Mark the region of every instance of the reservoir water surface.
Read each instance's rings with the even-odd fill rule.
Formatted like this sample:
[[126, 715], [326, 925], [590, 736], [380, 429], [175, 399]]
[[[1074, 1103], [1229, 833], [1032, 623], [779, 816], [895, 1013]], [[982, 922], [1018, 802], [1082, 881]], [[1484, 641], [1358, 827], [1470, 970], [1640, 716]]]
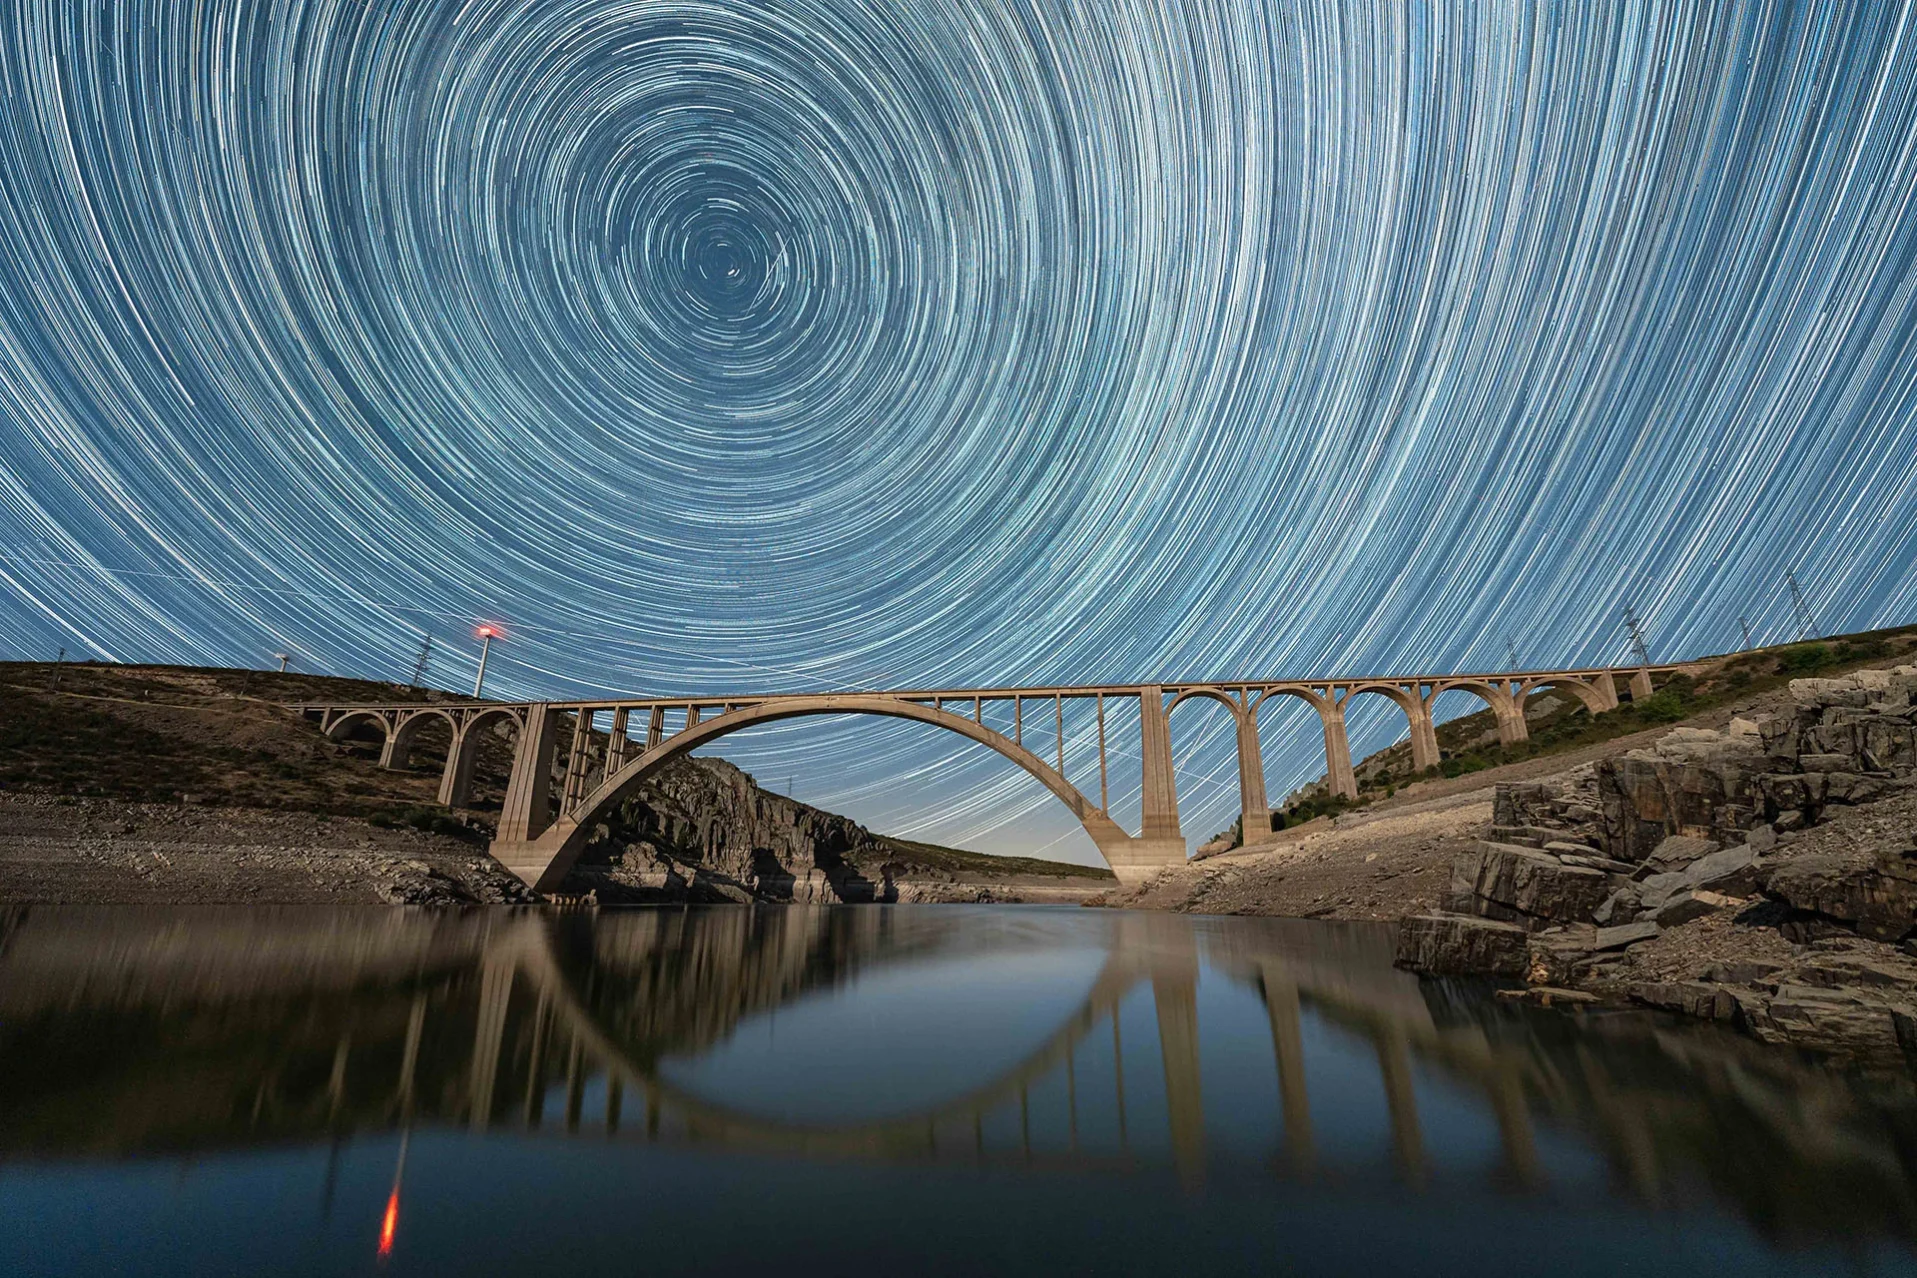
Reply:
[[0, 1274], [865, 1272], [872, 1273], [1917, 1273], [1917, 1092], [1907, 1075], [1861, 1075], [1653, 1012], [1545, 1009], [1499, 998], [1488, 984], [1424, 980], [1393, 968], [1388, 927], [1043, 908], [869, 907], [554, 912], [63, 908], [0, 910]]

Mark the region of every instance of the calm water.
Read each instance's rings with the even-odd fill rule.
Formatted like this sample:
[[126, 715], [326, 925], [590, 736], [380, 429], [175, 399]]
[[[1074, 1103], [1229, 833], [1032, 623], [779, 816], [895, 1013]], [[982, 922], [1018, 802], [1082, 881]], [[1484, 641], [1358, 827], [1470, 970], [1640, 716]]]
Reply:
[[1581, 1015], [1513, 1006], [1477, 985], [1421, 981], [1389, 966], [1389, 931], [1333, 924], [1137, 915], [1072, 909], [859, 907], [851, 909], [539, 912], [0, 910], [0, 1273], [646, 1273], [759, 1269], [892, 1273], [1224, 1272], [1383, 1273], [1917, 1273], [1917, 1093], [1906, 1078], [1860, 1079], [1651, 1013]]

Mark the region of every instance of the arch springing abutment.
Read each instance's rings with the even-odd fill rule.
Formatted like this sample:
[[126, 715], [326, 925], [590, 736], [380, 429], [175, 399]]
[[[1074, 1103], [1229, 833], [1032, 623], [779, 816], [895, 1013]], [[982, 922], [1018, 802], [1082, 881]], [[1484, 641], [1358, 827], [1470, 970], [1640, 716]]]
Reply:
[[[455, 807], [469, 802], [479, 730], [502, 715], [518, 728], [513, 768], [492, 850], [495, 857], [538, 890], [553, 891], [578, 859], [600, 814], [672, 759], [741, 729], [791, 718], [819, 715], [870, 715], [911, 720], [946, 729], [995, 750], [1046, 786], [1074, 814], [1121, 882], [1135, 883], [1187, 857], [1179, 822], [1170, 711], [1189, 698], [1222, 702], [1234, 716], [1244, 843], [1265, 842], [1273, 828], [1257, 727], [1257, 709], [1272, 697], [1294, 697], [1312, 706], [1322, 724], [1329, 794], [1353, 800], [1358, 792], [1344, 716], [1352, 697], [1382, 694], [1407, 716], [1414, 769], [1422, 773], [1441, 761], [1431, 706], [1446, 691], [1472, 692], [1495, 712], [1501, 743], [1514, 746], [1528, 738], [1522, 707], [1530, 693], [1546, 686], [1569, 692], [1595, 714], [1617, 707], [1616, 674], [1625, 674], [1636, 697], [1650, 696], [1654, 679], [1692, 668], [1673, 665], [1617, 671], [1602, 669], [1420, 677], [811, 694], [568, 702], [344, 705], [321, 704], [302, 707], [332, 739], [341, 740], [362, 724], [376, 724], [383, 735], [382, 766], [404, 768], [420, 731], [443, 719], [452, 731], [439, 800]], [[1137, 702], [1142, 813], [1137, 834], [1128, 833], [1111, 816], [1106, 723], [1113, 702]], [[1090, 702], [1096, 727], [1099, 800], [1095, 803], [1068, 777], [1064, 705]], [[1011, 734], [987, 725], [986, 709], [1010, 703]], [[569, 728], [563, 786], [554, 794], [556, 754]]]

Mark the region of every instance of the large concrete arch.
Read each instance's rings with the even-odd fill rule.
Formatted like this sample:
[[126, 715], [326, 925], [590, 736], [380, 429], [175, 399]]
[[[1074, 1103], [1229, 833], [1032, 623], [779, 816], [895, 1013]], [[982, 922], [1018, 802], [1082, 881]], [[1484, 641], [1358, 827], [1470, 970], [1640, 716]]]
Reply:
[[[613, 772], [543, 830], [520, 829], [512, 825], [512, 813], [503, 817], [492, 855], [540, 891], [551, 891], [564, 879], [588, 841], [596, 814], [623, 798], [654, 770], [691, 750], [745, 728], [794, 718], [841, 714], [862, 714], [904, 719], [941, 727], [993, 749], [1045, 785], [1077, 817], [1111, 868], [1120, 875], [1141, 865], [1159, 869], [1163, 849], [1141, 847], [1150, 841], [1132, 838], [1053, 768], [1023, 746], [973, 720], [917, 702], [887, 696], [835, 695], [788, 697], [731, 710], [680, 731]], [[528, 725], [528, 732], [538, 732], [541, 725]]]
[[635, 1057], [600, 1025], [555, 952], [549, 936], [525, 932], [512, 958], [540, 995], [548, 1014], [605, 1066], [629, 1078], [705, 1129], [707, 1134], [743, 1144], [816, 1147], [845, 1143], [856, 1149], [879, 1137], [900, 1132], [915, 1135], [948, 1118], [973, 1116], [1018, 1095], [1020, 1086], [1049, 1072], [1135, 985], [1153, 975], [1146, 956], [1113, 950], [1086, 990], [1079, 1008], [1037, 1046], [995, 1078], [940, 1101], [922, 1113], [896, 1118], [821, 1125], [781, 1120], [735, 1109], [674, 1085], [658, 1071], [656, 1063]]

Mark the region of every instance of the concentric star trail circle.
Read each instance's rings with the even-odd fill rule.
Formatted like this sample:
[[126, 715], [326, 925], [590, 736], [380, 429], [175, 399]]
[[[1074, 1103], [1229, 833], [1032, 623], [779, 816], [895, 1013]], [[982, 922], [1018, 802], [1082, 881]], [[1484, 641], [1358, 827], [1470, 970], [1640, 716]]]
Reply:
[[[1908, 5], [1319, 3], [1314, 0], [464, 0], [12, 0], [0, 20], [0, 639], [12, 653], [256, 664], [289, 649], [306, 669], [401, 678], [431, 632], [445, 686], [471, 681], [471, 624], [501, 622], [494, 692], [555, 695], [1179, 678], [1483, 667], [1621, 658], [1620, 605], [1643, 612], [1660, 657], [1735, 647], [1740, 615], [1783, 638], [1782, 571], [1794, 567], [1831, 630], [1917, 617], [1917, 19]], [[735, 745], [748, 768], [888, 830], [1011, 850], [1087, 855], [1042, 789], [971, 747], [911, 725], [793, 723]], [[1181, 799], [1190, 835], [1228, 825], [1236, 802], [1222, 713], [1180, 710]], [[1275, 714], [1265, 746], [1275, 792], [1319, 771], [1314, 723]], [[1354, 734], [1362, 751], [1401, 731], [1379, 710]], [[1069, 761], [1085, 783], [1087, 725], [1074, 724]]]

